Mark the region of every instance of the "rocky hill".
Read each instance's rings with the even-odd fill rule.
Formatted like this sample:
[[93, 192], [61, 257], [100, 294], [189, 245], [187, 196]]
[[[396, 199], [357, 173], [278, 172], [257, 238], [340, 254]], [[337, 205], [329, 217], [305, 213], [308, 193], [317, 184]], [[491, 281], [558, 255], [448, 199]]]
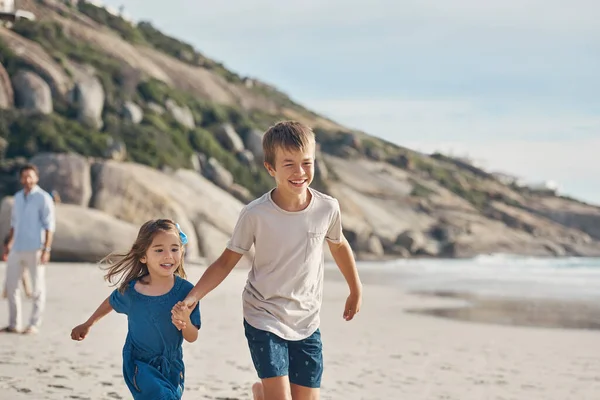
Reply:
[[544, 191], [501, 182], [497, 177], [468, 163], [439, 154], [421, 154], [343, 126], [301, 106], [269, 84], [235, 74], [186, 43], [164, 34], [146, 22], [135, 24], [85, 1], [19, 0], [16, 7], [35, 13], [36, 21], [20, 20], [10, 27], [0, 27], [0, 194], [4, 197], [0, 214], [0, 236], [6, 232], [13, 193], [18, 189], [15, 170], [28, 159], [42, 167], [41, 187], [61, 195], [55, 259], [92, 261], [130, 241], [141, 221], [160, 216], [175, 217], [190, 234], [189, 257], [213, 259], [224, 245], [242, 205], [269, 189], [273, 182], [262, 167], [261, 136], [265, 129], [281, 118], [301, 120], [314, 128], [319, 146], [315, 187], [340, 199], [346, 236], [361, 259], [419, 256], [460, 257], [496, 252], [549, 256], [600, 255], [600, 208]]

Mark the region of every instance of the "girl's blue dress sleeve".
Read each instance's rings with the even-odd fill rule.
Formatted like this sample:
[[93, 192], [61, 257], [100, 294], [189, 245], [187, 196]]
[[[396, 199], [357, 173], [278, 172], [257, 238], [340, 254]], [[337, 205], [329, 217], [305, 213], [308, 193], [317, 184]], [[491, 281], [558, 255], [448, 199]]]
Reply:
[[190, 319], [192, 323], [197, 329], [201, 329], [201, 322], [200, 307], [200, 303], [198, 302], [196, 306], [192, 311], [190, 315]]
[[109, 302], [112, 308], [118, 313], [124, 314], [128, 314], [130, 303], [130, 299], [128, 295], [128, 289], [122, 295], [116, 288], [111, 294], [109, 298]]

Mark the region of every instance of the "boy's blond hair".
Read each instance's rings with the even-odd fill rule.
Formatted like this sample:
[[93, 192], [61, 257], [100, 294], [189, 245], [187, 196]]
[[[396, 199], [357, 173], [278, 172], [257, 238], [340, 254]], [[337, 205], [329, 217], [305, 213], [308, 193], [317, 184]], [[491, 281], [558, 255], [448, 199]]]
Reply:
[[315, 135], [311, 128], [297, 121], [282, 121], [269, 128], [264, 135], [262, 140], [264, 156], [264, 161], [275, 169], [275, 159], [277, 147], [289, 151], [297, 151], [306, 149], [311, 144], [315, 144]]

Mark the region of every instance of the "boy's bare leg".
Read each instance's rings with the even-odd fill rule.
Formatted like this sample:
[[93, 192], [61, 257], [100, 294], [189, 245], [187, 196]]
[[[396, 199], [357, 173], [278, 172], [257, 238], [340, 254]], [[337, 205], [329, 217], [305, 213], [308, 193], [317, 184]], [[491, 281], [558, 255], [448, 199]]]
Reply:
[[264, 396], [262, 383], [260, 382], [255, 382], [252, 387], [253, 399], [256, 400], [264, 400]]
[[[281, 377], [277, 377], [262, 379], [261, 387], [263, 396], [260, 400], [292, 400], [290, 385], [288, 376], [283, 376]], [[253, 385], [253, 392], [254, 394], [254, 389], [256, 385]], [[259, 395], [262, 392], [258, 391]], [[255, 400], [257, 399], [255, 396]]]
[[294, 384], [291, 384], [291, 391], [293, 400], [320, 400], [320, 388], [311, 388]]

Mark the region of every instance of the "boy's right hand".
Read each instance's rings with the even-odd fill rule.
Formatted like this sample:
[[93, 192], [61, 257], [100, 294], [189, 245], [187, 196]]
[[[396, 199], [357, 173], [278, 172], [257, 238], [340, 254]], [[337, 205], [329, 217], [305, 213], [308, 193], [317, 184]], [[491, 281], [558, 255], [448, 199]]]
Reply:
[[85, 338], [89, 332], [91, 327], [88, 323], [84, 323], [73, 328], [71, 335], [72, 340], [80, 341], [84, 339], [86, 339]]
[[195, 297], [191, 296], [187, 296], [182, 302], [179, 303], [184, 305], [191, 310], [194, 309], [198, 301]]

